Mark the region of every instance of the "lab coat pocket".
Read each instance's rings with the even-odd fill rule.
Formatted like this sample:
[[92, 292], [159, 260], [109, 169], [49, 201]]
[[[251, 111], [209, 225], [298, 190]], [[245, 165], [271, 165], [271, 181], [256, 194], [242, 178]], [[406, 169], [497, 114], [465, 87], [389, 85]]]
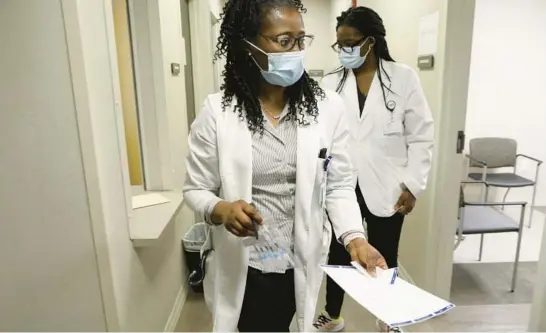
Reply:
[[326, 199], [327, 177], [327, 171], [324, 170], [324, 167], [325, 159], [319, 159], [317, 165], [317, 174], [319, 185], [319, 201], [320, 207], [324, 209], [326, 204]]
[[326, 207], [326, 191], [327, 177], [326, 172], [322, 171], [323, 174], [320, 186], [320, 205], [322, 209], [325, 209]]
[[403, 124], [399, 121], [391, 121], [384, 126], [383, 133], [386, 136], [402, 136], [404, 131]]
[[404, 163], [407, 158], [407, 148], [405, 140], [405, 136], [403, 134], [403, 125], [398, 122], [395, 122], [385, 125], [384, 130], [384, 134], [382, 138], [383, 147], [386, 157], [393, 159], [396, 164]]

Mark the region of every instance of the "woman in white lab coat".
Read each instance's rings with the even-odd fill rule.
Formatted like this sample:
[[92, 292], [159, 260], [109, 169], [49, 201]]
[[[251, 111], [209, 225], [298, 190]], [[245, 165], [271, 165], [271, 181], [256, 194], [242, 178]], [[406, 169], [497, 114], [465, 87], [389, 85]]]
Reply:
[[335, 92], [325, 91], [305, 73], [303, 65], [305, 49], [314, 38], [305, 34], [301, 13], [304, 9], [299, 0], [229, 0], [225, 6], [216, 56], [226, 56], [222, 91], [207, 98], [191, 129], [187, 162], [187, 179], [184, 188], [185, 202], [212, 226], [204, 249], [212, 249], [207, 259], [204, 285], [205, 299], [213, 314], [213, 331], [287, 332], [295, 313], [300, 330], [311, 331], [322, 277], [320, 265], [325, 263], [332, 233], [329, 223], [323, 220], [324, 209], [328, 210], [336, 239], [342, 243], [352, 258], [373, 271], [376, 266], [386, 268], [385, 259], [366, 241], [354, 188], [352, 170], [348, 148], [349, 133], [342, 101]]
[[[398, 266], [398, 249], [404, 216], [411, 212], [419, 195], [425, 190], [432, 154], [434, 133], [432, 116], [417, 75], [410, 67], [395, 62], [391, 56], [385, 39], [386, 33], [381, 17], [369, 7], [355, 7], [343, 12], [337, 19], [337, 41], [332, 47], [338, 54], [342, 67], [323, 78], [323, 87], [337, 91], [344, 100], [352, 139], [351, 158], [356, 169], [355, 186], [362, 216], [366, 222], [369, 242], [384, 256], [390, 268]], [[326, 307], [315, 323], [315, 328], [320, 331], [339, 331], [344, 327], [344, 321], [340, 315], [344, 294], [343, 290], [328, 278], [327, 285]], [[336, 242], [331, 242], [329, 264], [347, 264], [351, 259]], [[381, 331], [397, 331], [378, 322]]]

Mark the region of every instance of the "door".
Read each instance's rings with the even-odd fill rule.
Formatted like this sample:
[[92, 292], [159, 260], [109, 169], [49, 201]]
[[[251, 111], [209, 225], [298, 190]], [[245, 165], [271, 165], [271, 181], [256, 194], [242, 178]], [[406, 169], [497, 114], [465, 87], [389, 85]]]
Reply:
[[193, 73], [192, 52], [191, 45], [190, 24], [189, 7], [188, 0], [180, 0], [181, 10], [181, 14], [182, 34], [185, 44], [185, 52], [186, 62], [184, 70], [185, 77], [186, 97], [188, 125], [190, 127], [196, 116]]
[[432, 190], [433, 204], [430, 227], [428, 236], [427, 267], [427, 287], [438, 295], [449, 299], [450, 295], [453, 260], [454, 242], [454, 236], [458, 221], [460, 186], [465, 168], [466, 160], [463, 153], [464, 149], [464, 134], [468, 93], [475, 5], [475, 0], [464, 0], [462, 1], [446, 1], [444, 5], [446, 9], [444, 64], [442, 82], [440, 109], [440, 116], [436, 123], [436, 134], [437, 142], [435, 146], [436, 164], [432, 175], [434, 186]]
[[[213, 62], [214, 74], [214, 91], [219, 91], [223, 80], [222, 72], [224, 68], [224, 64], [225, 62], [224, 58], [220, 58]], [[221, 21], [215, 18], [211, 12], [211, 23], [212, 27], [211, 31], [212, 35], [212, 45], [216, 45], [220, 35], [220, 31]]]

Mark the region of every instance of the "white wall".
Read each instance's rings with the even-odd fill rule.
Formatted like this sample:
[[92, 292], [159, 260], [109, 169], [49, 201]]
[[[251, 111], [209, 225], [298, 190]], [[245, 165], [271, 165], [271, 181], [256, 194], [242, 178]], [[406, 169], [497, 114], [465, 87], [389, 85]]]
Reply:
[[[330, 18], [324, 22], [329, 22], [329, 31], [328, 35], [331, 41], [330, 45], [336, 41], [336, 35], [337, 17], [344, 11], [351, 7], [353, 1], [349, 0], [330, 0], [330, 7], [331, 11], [330, 14]], [[334, 69], [340, 66], [338, 55], [333, 51], [328, 54], [328, 59], [330, 68]], [[326, 25], [325, 23], [322, 24]]]
[[316, 36], [312, 45], [306, 53], [305, 66], [307, 70], [322, 70], [326, 73], [332, 70], [330, 53], [334, 53], [330, 47], [335, 40], [332, 36], [332, 31], [327, 23], [330, 21], [331, 13], [330, 0], [314, 0], [304, 2], [307, 12], [303, 17], [306, 33]]
[[0, 6], [0, 43], [2, 47], [0, 54], [0, 157], [0, 301], [0, 331], [102, 331], [106, 330], [92, 228], [80, 147], [61, 1], [3, 0]]
[[[518, 151], [546, 161], [546, 150], [543, 137], [546, 130], [546, 95], [544, 91], [546, 87], [546, 0], [476, 0], [476, 8], [475, 23], [466, 127], [467, 138], [492, 136], [513, 138], [518, 141]], [[546, 205], [546, 174], [542, 173], [542, 179], [538, 180], [537, 205]], [[509, 196], [509, 199], [530, 201], [532, 189], [514, 189]], [[521, 172], [529, 178], [534, 179], [534, 163], [523, 163], [519, 166]]]
[[200, 0], [188, 0], [189, 4], [191, 31], [192, 59], [193, 63], [194, 91], [196, 109], [196, 115], [200, 112], [202, 104], [207, 96], [207, 95], [215, 92], [215, 82], [218, 78], [217, 73], [213, 64], [213, 58], [215, 50], [216, 42], [213, 38], [214, 35], [212, 23], [214, 18], [218, 19], [222, 8], [222, 2], [219, 0], [210, 0], [206, 1]]

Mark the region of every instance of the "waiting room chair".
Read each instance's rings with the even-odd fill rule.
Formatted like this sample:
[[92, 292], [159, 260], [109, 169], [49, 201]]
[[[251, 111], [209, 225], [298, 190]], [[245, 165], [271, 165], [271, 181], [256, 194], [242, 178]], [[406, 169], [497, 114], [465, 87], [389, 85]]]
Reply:
[[[524, 187], [533, 187], [533, 191], [531, 203], [532, 208], [535, 204], [536, 192], [540, 166], [542, 161], [526, 155], [517, 153], [517, 143], [514, 139], [489, 137], [487, 138], [475, 138], [470, 140], [469, 145], [469, 153], [467, 156], [469, 160], [469, 167], [474, 168], [482, 168], [482, 173], [469, 173], [469, 178], [478, 181], [484, 181], [492, 187], [505, 188], [507, 189], [502, 201], [505, 202], [510, 189]], [[536, 163], [535, 176], [533, 180], [521, 176], [516, 173], [518, 158], [522, 158], [527, 159]], [[490, 169], [505, 168], [513, 168], [513, 172], [497, 173], [489, 173]], [[531, 227], [534, 209], [531, 208], [528, 225], [528, 227]], [[488, 201], [488, 188], [486, 188], [484, 201]]]
[[[489, 184], [482, 181], [465, 181], [461, 183], [460, 192], [459, 213], [455, 249], [456, 249], [464, 239], [464, 235], [481, 235], [479, 254], [479, 261], [481, 261], [482, 257], [485, 234], [507, 233], [514, 232], [518, 234], [516, 248], [516, 252], [513, 271], [511, 287], [513, 293], [516, 287], [517, 272], [518, 268], [525, 212], [527, 202], [473, 202], [465, 200], [464, 191], [464, 184], [481, 184], [487, 188]], [[504, 207], [507, 206], [521, 206], [519, 222], [515, 221], [510, 217], [495, 207]]]

